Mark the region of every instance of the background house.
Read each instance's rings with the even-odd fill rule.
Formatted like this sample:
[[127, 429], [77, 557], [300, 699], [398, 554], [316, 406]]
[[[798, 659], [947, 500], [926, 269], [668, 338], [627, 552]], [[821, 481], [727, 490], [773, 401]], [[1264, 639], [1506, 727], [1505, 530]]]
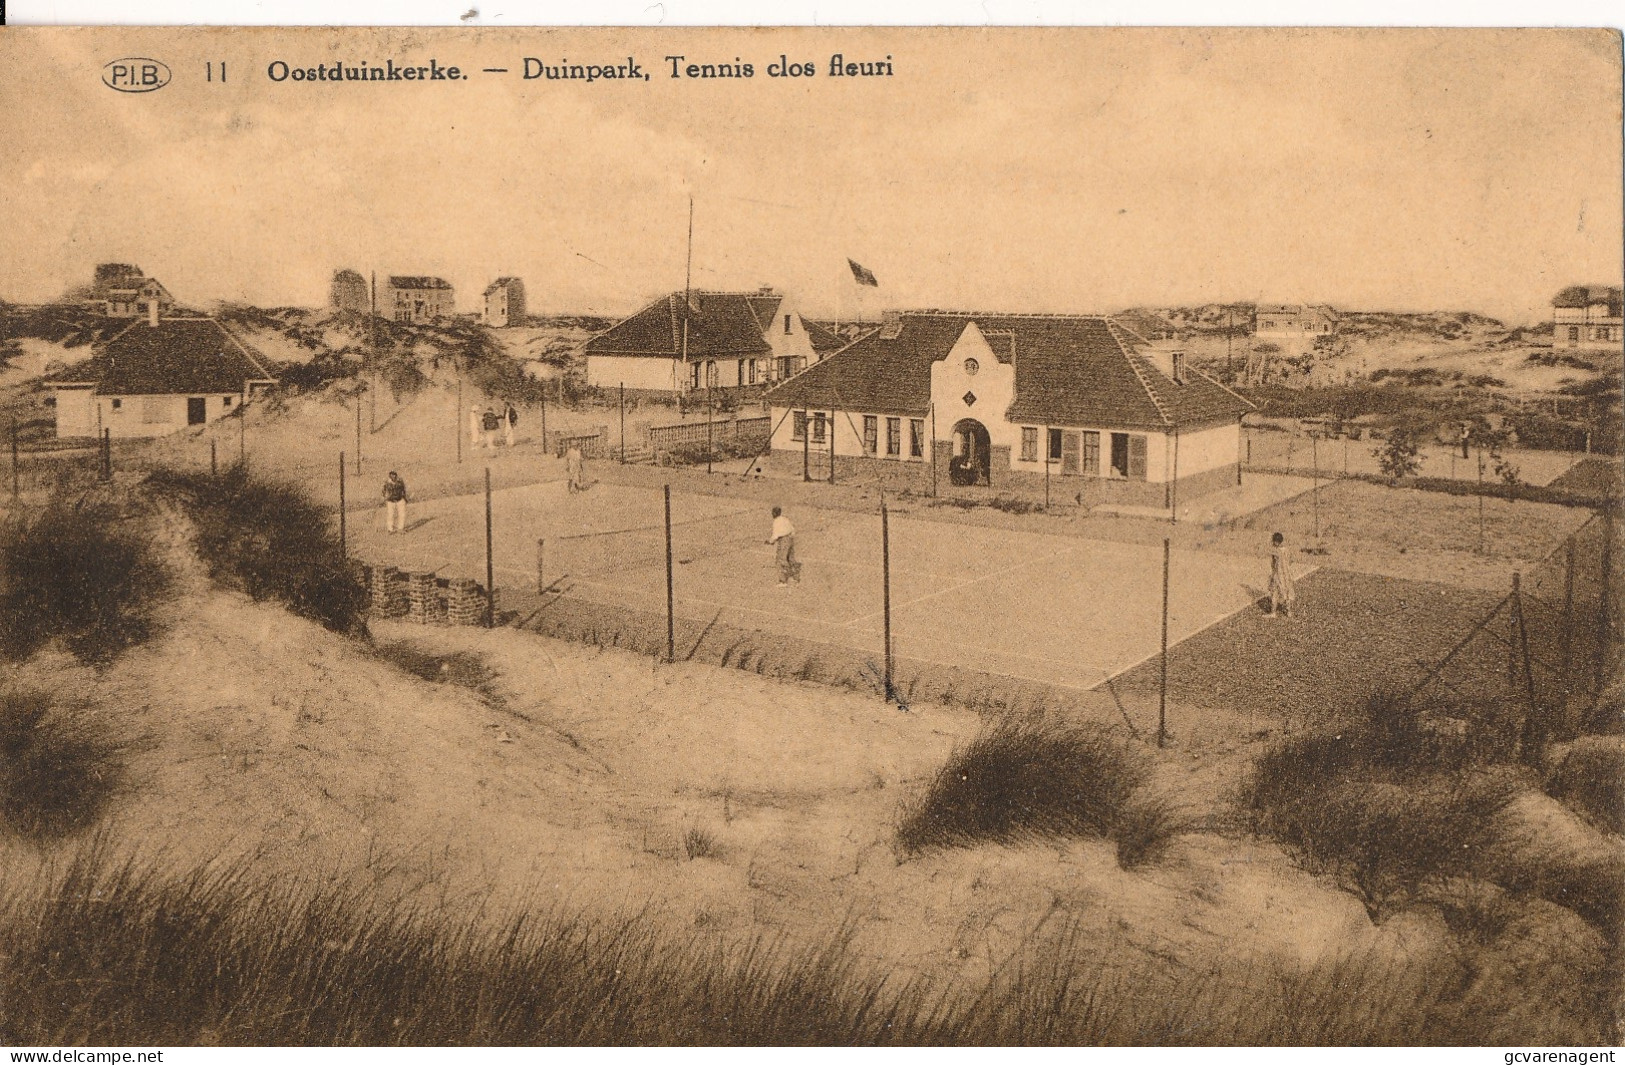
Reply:
[[174, 307], [173, 298], [157, 280], [146, 276], [138, 265], [118, 263], [104, 263], [96, 266], [90, 295], [86, 302], [91, 307], [110, 317], [136, 317], [146, 314], [149, 305], [156, 304], [158, 314], [170, 314]]
[[351, 269], [340, 269], [334, 273], [330, 286], [329, 305], [336, 310], [365, 313], [370, 310], [371, 304], [368, 282], [359, 272]]
[[624, 385], [629, 392], [668, 396], [709, 388], [735, 389], [766, 385], [785, 379], [843, 345], [841, 338], [797, 314], [789, 299], [768, 286], [753, 292], [693, 291], [686, 300], [681, 290], [664, 296], [588, 342], [584, 348], [589, 386], [610, 389]]
[[961, 485], [1036, 486], [1048, 475], [1088, 501], [1159, 507], [1237, 482], [1240, 472], [1240, 417], [1252, 404], [1186, 364], [1182, 350], [1170, 342], [1155, 343], [1105, 317], [920, 311], [890, 314], [880, 328], [769, 392], [775, 461], [800, 466], [809, 451], [831, 452], [837, 465], [862, 465], [866, 472], [885, 475], [884, 464], [936, 464], [939, 490]]
[[452, 286], [440, 277], [393, 275], [388, 278], [384, 310], [394, 321], [421, 324], [430, 323], [453, 315], [455, 310], [454, 291]]
[[500, 328], [524, 323], [527, 315], [525, 288], [522, 280], [514, 277], [501, 277], [490, 284], [484, 292], [483, 320], [486, 325]]
[[275, 380], [260, 359], [215, 319], [203, 317], [160, 318], [153, 309], [146, 320], [135, 323], [105, 342], [94, 355], [50, 383], [55, 390], [56, 436], [61, 437], [96, 437], [106, 428], [115, 437], [146, 437], [164, 435], [187, 426], [203, 424], [234, 412]]
[[1553, 300], [1554, 347], [1561, 349], [1620, 352], [1625, 345], [1625, 322], [1622, 318], [1621, 288], [1608, 286], [1572, 286], [1562, 290]]
[[1307, 353], [1315, 350], [1317, 344], [1323, 346], [1338, 334], [1339, 322], [1336, 313], [1330, 307], [1306, 305], [1258, 305], [1255, 314], [1254, 336], [1260, 341], [1274, 342], [1290, 355]]

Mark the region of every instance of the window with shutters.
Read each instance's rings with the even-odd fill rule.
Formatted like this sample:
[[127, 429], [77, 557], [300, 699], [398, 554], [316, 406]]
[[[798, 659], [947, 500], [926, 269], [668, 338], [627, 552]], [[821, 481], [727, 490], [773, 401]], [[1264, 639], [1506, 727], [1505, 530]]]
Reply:
[[871, 456], [877, 455], [878, 420], [876, 416], [867, 416], [863, 416], [863, 438], [864, 454]]
[[887, 455], [894, 457], [900, 456], [901, 448], [901, 419], [890, 416], [887, 420]]
[[812, 416], [812, 443], [824, 443], [826, 439], [826, 414], [822, 412], [815, 412]]
[[807, 423], [807, 413], [803, 411], [793, 411], [792, 416], [792, 440], [800, 442], [806, 439]]
[[1129, 436], [1128, 463], [1128, 479], [1144, 481], [1148, 478], [1148, 449], [1147, 436], [1136, 434]]
[[922, 419], [910, 419], [910, 458], [923, 458], [923, 446], [924, 424]]
[[1034, 427], [1022, 427], [1021, 434], [1021, 461], [1034, 462], [1038, 460], [1038, 429]]
[[1050, 427], [1047, 431], [1047, 459], [1051, 461], [1059, 460], [1062, 456], [1062, 430]]

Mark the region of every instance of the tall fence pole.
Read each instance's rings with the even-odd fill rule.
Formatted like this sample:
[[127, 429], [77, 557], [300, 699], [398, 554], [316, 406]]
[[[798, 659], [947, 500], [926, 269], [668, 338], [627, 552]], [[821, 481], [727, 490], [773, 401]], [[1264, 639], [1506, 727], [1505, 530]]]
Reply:
[[542, 448], [544, 454], [548, 453], [547, 428], [547, 399], [545, 387], [540, 392], [540, 425]]
[[1536, 762], [1546, 740], [1546, 724], [1536, 700], [1525, 617], [1522, 606], [1521, 575], [1514, 571], [1512, 582], [1513, 615], [1516, 624], [1517, 654], [1521, 661], [1527, 708], [1522, 740], [1524, 760], [1532, 764]]
[[485, 506], [486, 603], [485, 627], [490, 628], [494, 626], [494, 578], [493, 545], [492, 496], [490, 467], [486, 466], [484, 472]]
[[238, 411], [240, 432], [239, 437], [239, 465], [246, 465], [246, 425], [247, 417], [246, 404], [239, 406]]
[[619, 385], [619, 412], [620, 434], [619, 463], [624, 464], [626, 460], [625, 423], [625, 397], [624, 382]]
[[462, 463], [463, 403], [463, 384], [460, 376], [457, 382], [457, 399], [454, 411], [454, 422], [456, 450], [456, 458], [458, 463]]
[[1566, 543], [1564, 598], [1560, 652], [1561, 658], [1560, 682], [1566, 694], [1573, 689], [1570, 675], [1572, 652], [1574, 597], [1574, 588], [1576, 549], [1575, 537], [1571, 535]]
[[828, 483], [834, 485], [836, 481], [835, 463], [836, 459], [836, 440], [837, 430], [836, 421], [831, 410], [831, 416], [828, 420], [827, 435], [829, 454]]
[[1477, 516], [1478, 526], [1477, 553], [1481, 555], [1484, 553], [1484, 499], [1483, 486], [1485, 466], [1482, 447], [1479, 448], [1477, 456], [1477, 477], [1479, 488], [1477, 496]]
[[538, 538], [537, 543], [536, 565], [537, 583], [537, 594], [542, 595], [545, 591], [546, 586], [545, 579], [545, 538]]
[[932, 497], [936, 498], [938, 494], [938, 477], [937, 464], [935, 460], [935, 446], [937, 437], [934, 402], [930, 407], [931, 440], [930, 455], [932, 482]]
[[339, 475], [338, 483], [339, 501], [339, 530], [341, 553], [341, 558], [347, 557], [346, 473], [345, 454], [341, 451], [339, 455], [338, 469]]
[[894, 665], [891, 616], [889, 543], [889, 512], [882, 494], [881, 505], [882, 529], [882, 548], [884, 668], [884, 700], [889, 703], [893, 698]]
[[1604, 515], [1603, 531], [1604, 537], [1600, 565], [1601, 580], [1599, 590], [1598, 624], [1593, 657], [1593, 675], [1592, 692], [1600, 692], [1603, 686], [1613, 623], [1611, 612], [1612, 551], [1614, 535], [1614, 519], [1610, 512]]
[[17, 420], [13, 415], [10, 430], [10, 440], [12, 479], [12, 494], [14, 503], [18, 498], [20, 491], [19, 444], [19, 432]]
[[1311, 437], [1312, 441], [1312, 467], [1313, 471], [1312, 482], [1313, 534], [1318, 543], [1320, 535], [1319, 508], [1319, 500], [1318, 433], [1312, 433]]
[[668, 663], [675, 661], [674, 605], [673, 557], [672, 540], [671, 501], [670, 484], [663, 486], [665, 536], [667, 629], [666, 636], [666, 659]]
[[210, 443], [210, 467], [212, 476], [218, 475], [217, 449], [215, 440], [211, 438]]
[[110, 480], [112, 471], [111, 458], [111, 433], [110, 428], [103, 428], [101, 480], [105, 481]]
[[1157, 743], [1159, 748], [1166, 747], [1166, 717], [1168, 666], [1167, 654], [1168, 648], [1168, 626], [1171, 546], [1170, 539], [1164, 538], [1163, 545], [1162, 591], [1159, 704]]
[[1051, 457], [1050, 446], [1050, 430], [1047, 425], [1044, 430], [1043, 452], [1044, 464], [1044, 505], [1047, 510], [1050, 506], [1050, 461]]
[[810, 483], [810, 437], [811, 425], [810, 412], [803, 411], [802, 433], [803, 441], [803, 477], [804, 483]]
[[356, 441], [355, 462], [355, 473], [360, 476], [362, 469], [362, 436], [361, 399], [359, 393], [356, 398], [355, 413], [355, 437]]
[[712, 397], [712, 386], [708, 366], [707, 370], [706, 405], [707, 428], [706, 437], [707, 446], [706, 451], [706, 471], [709, 476], [712, 472], [713, 430], [714, 420]]

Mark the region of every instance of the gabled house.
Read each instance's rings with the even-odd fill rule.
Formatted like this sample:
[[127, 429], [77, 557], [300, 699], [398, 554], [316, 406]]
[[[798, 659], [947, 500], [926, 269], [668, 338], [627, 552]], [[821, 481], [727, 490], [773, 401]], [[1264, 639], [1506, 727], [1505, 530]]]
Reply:
[[663, 296], [584, 345], [589, 386], [610, 389], [621, 387], [638, 394], [672, 396], [708, 388], [735, 389], [767, 385], [783, 380], [842, 346], [841, 338], [798, 314], [787, 297], [768, 287], [752, 292], [692, 291], [686, 299], [682, 290]]
[[381, 311], [397, 322], [425, 324], [452, 316], [455, 312], [454, 289], [449, 283], [439, 277], [425, 276], [391, 275], [388, 280], [385, 298], [385, 308]]
[[277, 383], [260, 358], [215, 319], [204, 317], [160, 318], [153, 309], [146, 320], [135, 323], [102, 344], [93, 356], [48, 383], [55, 389], [57, 437], [98, 437], [105, 429], [115, 437], [146, 437], [164, 435], [187, 426], [204, 424], [236, 411], [264, 389]]
[[860, 465], [877, 474], [876, 464], [918, 464], [924, 478], [934, 462], [939, 490], [968, 485], [1035, 486], [1048, 475], [1065, 492], [1095, 502], [1162, 507], [1239, 481], [1242, 416], [1253, 405], [1191, 366], [1174, 342], [1153, 342], [1105, 317], [1091, 316], [914, 311], [888, 314], [881, 327], [766, 393], [774, 425], [771, 446], [780, 463], [803, 464], [807, 452], [824, 452], [839, 467]]
[[1255, 309], [1254, 334], [1257, 340], [1275, 343], [1288, 353], [1299, 354], [1313, 351], [1318, 344], [1323, 346], [1339, 333], [1340, 322], [1336, 312], [1330, 307], [1310, 305], [1260, 305]]
[[484, 292], [483, 320], [486, 325], [499, 328], [521, 324], [525, 321], [527, 314], [525, 288], [522, 280], [514, 277], [502, 277], [491, 283]]
[[174, 309], [174, 300], [167, 290], [155, 279], [147, 277], [137, 265], [120, 263], [103, 263], [96, 266], [88, 305], [109, 317], [133, 318], [147, 314], [149, 305], [155, 305], [159, 314], [168, 314]]
[[1553, 300], [1554, 347], [1559, 349], [1618, 352], [1625, 348], [1625, 321], [1622, 317], [1622, 294], [1620, 288], [1609, 286], [1572, 286], [1562, 290]]

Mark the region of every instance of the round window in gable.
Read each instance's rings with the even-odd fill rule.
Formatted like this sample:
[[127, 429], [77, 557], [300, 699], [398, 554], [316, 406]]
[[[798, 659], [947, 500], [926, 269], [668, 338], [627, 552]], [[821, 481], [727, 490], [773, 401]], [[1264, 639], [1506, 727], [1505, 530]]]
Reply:
[[975, 375], [979, 369], [979, 363], [974, 357], [969, 357], [964, 360], [964, 370], [967, 375]]

